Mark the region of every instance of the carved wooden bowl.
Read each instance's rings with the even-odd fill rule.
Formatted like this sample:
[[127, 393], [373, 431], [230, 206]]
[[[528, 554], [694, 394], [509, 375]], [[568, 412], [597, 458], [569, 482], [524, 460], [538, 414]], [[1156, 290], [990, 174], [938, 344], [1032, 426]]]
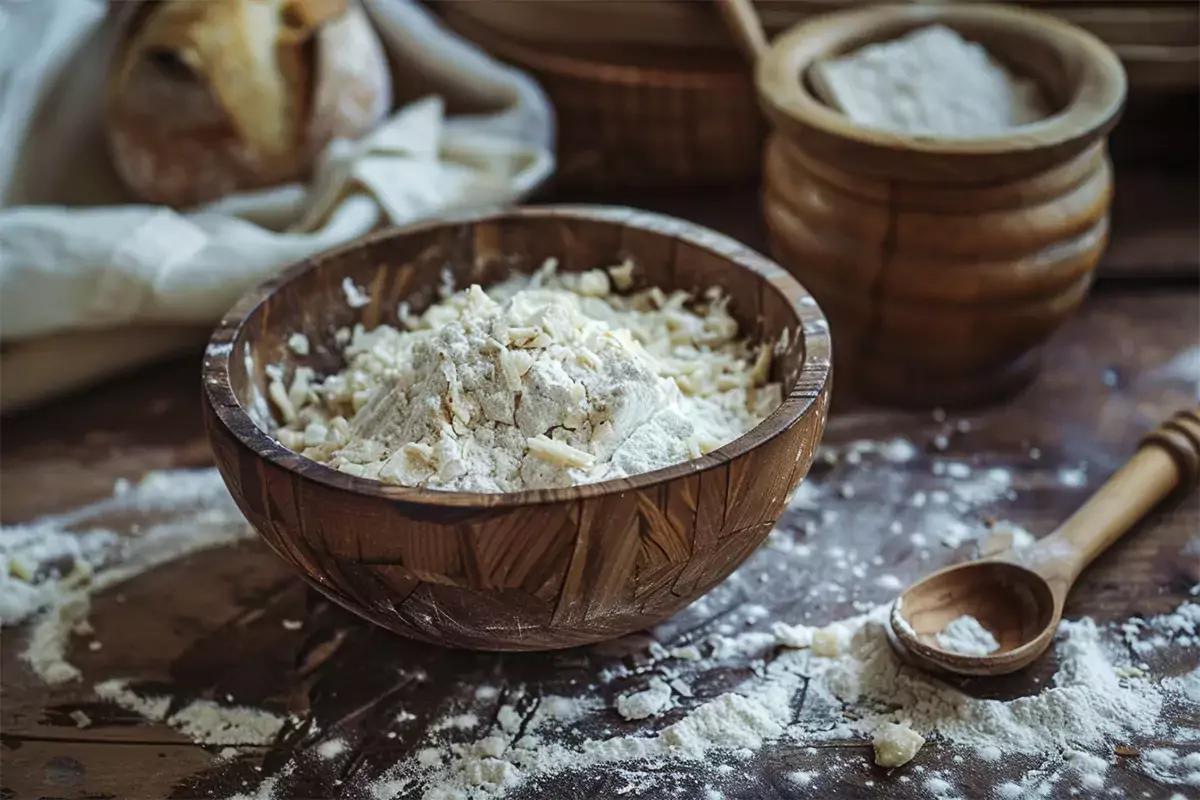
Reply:
[[[996, 399], [1020, 388], [1036, 373], [1041, 345], [1083, 301], [1107, 239], [1112, 178], [1105, 140], [1123, 106], [1127, 87], [1121, 64], [1111, 50], [1092, 35], [1050, 16], [1005, 7], [946, 4], [884, 7], [830, 15], [792, 29], [774, 42], [755, 75], [762, 105], [774, 128], [765, 157], [765, 210], [773, 253], [820, 300], [838, 339], [838, 375], [871, 399], [906, 405], [967, 405]], [[934, 23], [944, 23], [984, 46], [1013, 71], [1037, 81], [1055, 110], [1050, 117], [993, 138], [952, 139], [919, 138], [861, 127], [817, 98], [806, 79], [812, 63]]]
[[[824, 316], [809, 294], [784, 270], [729, 238], [680, 220], [628, 209], [596, 207], [552, 207], [520, 209], [387, 231], [296, 265], [244, 297], [216, 328], [203, 367], [207, 428], [218, 466], [239, 507], [272, 548], [324, 594], [373, 622], [419, 640], [476, 649], [529, 650], [561, 648], [613, 637], [660, 622], [719, 583], [764, 540], [810, 465], [824, 426], [830, 386], [830, 341]], [[266, 365], [278, 362], [288, 373], [303, 363], [324, 374], [342, 364], [333, 337], [342, 325], [395, 323], [400, 300], [420, 311], [436, 298], [444, 267], [453, 273], [456, 285], [489, 284], [516, 270], [529, 272], [553, 255], [568, 272], [635, 260], [642, 284], [693, 290], [719, 285], [731, 296], [731, 309], [748, 336], [777, 338], [787, 328], [790, 344], [771, 369], [785, 388], [784, 404], [751, 432], [705, 457], [634, 477], [563, 489], [500, 494], [472, 494], [400, 487], [344, 474], [286, 449], [265, 431]], [[346, 276], [367, 289], [372, 302], [358, 310], [348, 307], [341, 285]], [[289, 334], [306, 333], [312, 355], [300, 358], [285, 345]]]

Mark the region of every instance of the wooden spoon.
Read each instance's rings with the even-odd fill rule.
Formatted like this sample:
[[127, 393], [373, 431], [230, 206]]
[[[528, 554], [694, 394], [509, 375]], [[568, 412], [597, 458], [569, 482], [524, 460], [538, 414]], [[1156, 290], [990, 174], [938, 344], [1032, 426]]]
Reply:
[[743, 54], [748, 58], [752, 66], [757, 63], [769, 48], [763, 25], [753, 5], [752, 0], [717, 0], [717, 6]]
[[[1200, 407], [1180, 412], [1143, 438], [1139, 450], [1077, 511], [1053, 533], [1028, 547], [1009, 550], [995, 557], [948, 567], [919, 581], [898, 598], [891, 610], [889, 639], [899, 654], [912, 664], [931, 671], [973, 675], [1001, 675], [1026, 667], [1048, 648], [1058, 626], [1067, 595], [1083, 569], [1172, 491], [1186, 492], [1200, 480]], [[1001, 648], [988, 655], [966, 655], [941, 648], [935, 638], [951, 621], [965, 615], [973, 617], [994, 635]]]

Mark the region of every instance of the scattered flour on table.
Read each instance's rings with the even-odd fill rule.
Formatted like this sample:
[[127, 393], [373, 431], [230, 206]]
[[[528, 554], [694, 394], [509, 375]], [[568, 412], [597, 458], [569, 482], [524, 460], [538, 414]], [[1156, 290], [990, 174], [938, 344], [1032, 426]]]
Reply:
[[164, 722], [198, 744], [216, 746], [258, 746], [270, 744], [277, 736], [285, 722], [283, 718], [262, 710], [238, 706], [223, 706], [207, 700], [195, 700], [171, 714], [172, 698], [165, 696], [142, 696], [130, 689], [127, 681], [114, 679], [95, 685], [94, 690], [97, 698], [134, 712], [150, 722]]
[[1132, 619], [1122, 626], [1127, 644], [1137, 655], [1144, 655], [1173, 642], [1185, 646], [1200, 645], [1200, 603], [1189, 603], [1182, 606], [1172, 614], [1164, 615], [1146, 620]]
[[[469, 800], [500, 797], [511, 789], [572, 771], [606, 770], [626, 777], [630, 792], [651, 793], [679, 767], [691, 775], [700, 763], [719, 781], [739, 773], [741, 762], [771, 742], [810, 748], [822, 742], [868, 741], [895, 726], [989, 763], [1022, 756], [1038, 758], [1039, 766], [1019, 781], [997, 785], [992, 793], [999, 798], [1039, 797], [1048, 786], [1069, 783], [1085, 796], [1099, 792], [1113, 763], [1112, 746], [1162, 738], [1183, 742], [1200, 740], [1200, 728], [1174, 727], [1171, 720], [1200, 719], [1186, 709], [1200, 707], [1200, 670], [1160, 679], [1141, 661], [1157, 653], [1200, 648], [1200, 604], [1192, 602], [1159, 616], [1104, 626], [1087, 619], [1062, 622], [1055, 644], [1056, 674], [1037, 694], [1006, 701], [976, 699], [898, 663], [886, 640], [887, 605], [867, 606], [860, 615], [817, 626], [747, 605], [746, 620], [760, 620], [768, 630], [737, 631], [733, 624], [670, 646], [655, 645], [637, 672], [616, 665], [596, 684], [578, 687], [574, 695], [539, 696], [483, 684], [469, 694], [476, 704], [415, 727], [417, 757], [364, 776], [355, 791], [375, 799]], [[141, 538], [157, 530], [144, 551], [114, 530], [112, 539], [95, 523], [102, 515], [90, 509], [43, 520], [51, 553], [77, 546], [90, 569], [80, 590], [64, 586], [76, 568], [44, 555], [4, 577], [43, 589], [47, 599], [14, 607], [12, 620], [24, 619], [50, 607], [68, 632], [80, 627], [64, 600], [89, 591], [111, 572], [128, 577], [137, 568], [120, 560], [133, 554], [133, 565], [165, 562], [171, 554], [240, 538], [246, 529], [214, 471], [182, 471], [176, 493], [157, 477], [128, 488], [104, 504], [156, 505], [175, 524], [192, 521], [174, 535], [148, 525]], [[96, 685], [96, 694], [151, 721], [169, 725], [198, 743], [226, 749], [272, 743], [288, 720], [269, 712], [196, 700], [174, 710], [172, 697], [139, 694], [122, 680]], [[1200, 784], [1200, 757], [1179, 748], [1147, 748], [1129, 764], [1185, 798]], [[916, 448], [876, 446], [825, 452], [828, 461], [873, 458], [911, 468]], [[846, 519], [824, 517], [833, 488], [808, 484], [792, 505], [830, 531]], [[613, 733], [633, 698], [647, 690], [666, 700], [662, 709], [644, 716], [635, 734]], [[706, 697], [688, 676], [740, 669], [747, 677], [729, 691]], [[951, 490], [953, 482], [986, 480], [988, 491], [965, 492], [966, 498], [998, 497], [988, 469], [976, 467], [965, 480], [944, 474], [949, 507], [977, 508]], [[285, 796], [293, 763], [238, 796], [244, 800], [274, 800]], [[955, 787], [935, 772], [922, 774], [919, 752], [908, 773], [933, 796], [955, 796]], [[793, 782], [817, 792], [827, 791], [843, 761], [819, 772], [790, 772]], [[882, 480], [880, 495], [920, 516], [878, 470], [866, 469], [855, 480]], [[767, 545], [801, 559], [804, 545], [775, 536]], [[627, 688], [610, 708], [602, 698], [603, 683], [618, 680]], [[830, 552], [850, 577], [862, 561], [852, 552]], [[6, 557], [18, 553], [16, 525], [0, 534]], [[346, 743], [336, 738], [313, 748], [324, 759]], [[1018, 540], [1018, 526], [995, 522], [991, 531]], [[77, 536], [83, 530], [84, 541], [53, 545], [55, 535]], [[894, 521], [883, 517], [870, 523], [885, 533]], [[469, 715], [477, 717], [478, 726], [454, 724]], [[397, 723], [416, 719], [400, 710]]]
[[984, 656], [999, 650], [999, 644], [991, 632], [972, 616], [964, 615], [951, 621], [935, 638], [941, 648], [950, 652], [973, 656]]
[[348, 744], [345, 739], [337, 738], [320, 743], [316, 749], [317, 754], [323, 759], [328, 760], [334, 759], [340, 756], [348, 750]]
[[1182, 698], [1200, 707], [1200, 666], [1190, 672], [1180, 676], [1167, 679], [1164, 683], [1175, 691]]
[[[399, 763], [369, 786], [373, 798], [414, 797], [437, 800], [502, 796], [508, 789], [570, 770], [609, 769], [625, 763], [643, 763], [655, 771], [670, 770], [670, 765], [711, 761], [716, 754], [747, 755], [774, 741], [797, 743], [863, 738], [893, 730], [912, 731], [912, 737], [897, 738], [897, 761], [912, 756], [926, 736], [994, 762], [1007, 755], [1036, 755], [1085, 788], [1102, 787], [1114, 743], [1165, 734], [1162, 705], [1184, 695], [1168, 681], [1118, 678], [1117, 668], [1125, 651], [1119, 626], [1099, 626], [1089, 619], [1063, 622], [1056, 643], [1057, 671], [1050, 686], [1038, 694], [1009, 701], [979, 700], [902, 665], [888, 646], [884, 629], [888, 607], [881, 606], [870, 613], [824, 627], [840, 629], [847, 637], [843, 649], [830, 657], [819, 656], [811, 647], [818, 631], [798, 632], [804, 626], [783, 626], [769, 646], [742, 633], [743, 644], [727, 646], [727, 653], [761, 653], [759, 673], [739, 688], [693, 706], [679, 719], [654, 732], [583, 740], [573, 744], [550, 743], [535, 734], [537, 721], [523, 731], [500, 716], [498, 726], [472, 743], [429, 744], [436, 757]], [[1168, 762], [1160, 755], [1155, 778], [1186, 786], [1190, 761]], [[923, 783], [935, 796], [952, 796], [955, 787], [934, 774]], [[1032, 783], [998, 787], [1000, 797], [1027, 797]], [[808, 695], [799, 719], [793, 718], [793, 699], [802, 689]], [[802, 785], [819, 782], [820, 775], [798, 772], [792, 780]], [[719, 663], [710, 654], [703, 666], [713, 668]], [[1162, 621], [1156, 617], [1146, 623], [1152, 628]]]
[[1009, 546], [1016, 549], [1027, 547], [1036, 541], [1035, 537], [1026, 529], [1007, 520], [999, 520], [992, 523], [990, 527], [993, 536], [1005, 536]]
[[659, 678], [652, 678], [649, 687], [645, 690], [622, 696], [618, 698], [616, 706], [618, 713], [627, 720], [637, 720], [657, 715], [667, 708], [671, 701], [671, 687]]
[[816, 773], [811, 771], [794, 771], [787, 776], [792, 782], [800, 786], [807, 786], [811, 784], [816, 776]]
[[175, 728], [198, 744], [231, 746], [238, 745], [266, 745], [271, 743], [283, 727], [284, 719], [268, 712], [241, 706], [224, 706], [208, 701], [198, 700], [190, 703], [166, 719], [167, 724]]
[[930, 777], [924, 781], [924, 787], [932, 794], [938, 798], [942, 797], [952, 792], [954, 787], [946, 780], [936, 777]]
[[478, 717], [474, 714], [470, 713], [466, 713], [445, 718], [437, 723], [437, 729], [441, 730], [448, 729], [457, 729], [466, 730], [476, 727], [479, 723]]
[[228, 800], [284, 800], [278, 792], [279, 783], [287, 779], [292, 773], [293, 767], [290, 763], [282, 769], [279, 773], [266, 779], [251, 793], [240, 793], [226, 799]]
[[1059, 484], [1066, 487], [1075, 488], [1083, 487], [1087, 485], [1087, 480], [1086, 469], [1082, 467], [1063, 467], [1058, 470], [1057, 475]]
[[1156, 381], [1172, 381], [1189, 382], [1193, 384], [1200, 382], [1200, 346], [1191, 346], [1180, 351], [1167, 361], [1149, 370], [1146, 377]]
[[66, 593], [54, 602], [32, 627], [25, 650], [21, 653], [21, 657], [45, 683], [52, 685], [65, 683], [82, 677], [79, 669], [65, 659], [72, 633], [87, 633], [87, 619], [90, 608], [89, 597], [85, 592], [70, 587], [76, 584], [69, 584], [64, 587]]
[[[252, 532], [229, 495], [216, 468], [149, 471], [137, 484], [118, 480], [113, 496], [74, 510], [0, 528], [0, 625], [11, 626], [35, 617], [22, 658], [46, 683], [57, 684], [80, 678], [78, 669], [65, 660], [71, 635], [91, 633], [87, 620], [92, 595], [184, 555], [248, 538]], [[134, 514], [145, 522], [131, 526], [127, 520]]]
[[1200, 752], [1183, 753], [1171, 748], [1154, 748], [1142, 751], [1138, 762], [1142, 772], [1160, 783], [1169, 784], [1182, 784], [1187, 786], [1200, 787]]
[[[871, 738], [892, 726], [911, 729], [917, 736], [993, 764], [1014, 757], [1035, 757], [1047, 766], [1036, 780], [1071, 781], [1083, 791], [1100, 773], [1093, 762], [1063, 754], [1079, 752], [1106, 759], [1114, 744], [1160, 736], [1199, 737], [1200, 730], [1173, 731], [1161, 713], [1164, 705], [1186, 699], [1187, 677], [1157, 680], [1141, 670], [1129, 671], [1131, 643], [1161, 637], [1158, 647], [1195, 646], [1188, 627], [1194, 603], [1164, 615], [1128, 625], [1097, 625], [1090, 620], [1063, 622], [1055, 645], [1059, 669], [1051, 684], [1037, 694], [1009, 701], [979, 700], [899, 664], [886, 641], [887, 607], [870, 604], [860, 616], [823, 625], [766, 617], [767, 630], [736, 632], [732, 624], [718, 625], [718, 632], [670, 647], [650, 646], [654, 674], [669, 678], [672, 670], [705, 674], [748, 663], [755, 674], [734, 690], [705, 699], [671, 696], [676, 708], [645, 718], [637, 734], [594, 736], [553, 744], [537, 736], [515, 738], [516, 728], [495, 729], [474, 743], [437, 746], [444, 758], [435, 765], [401, 762], [369, 786], [373, 798], [415, 797], [430, 800], [499, 797], [512, 788], [568, 772], [639, 768], [651, 786], [666, 786], [673, 769], [692, 775], [699, 764], [710, 764], [715, 777], [738, 772], [736, 764], [770, 742], [798, 745]], [[863, 525], [894, 534], [927, 527], [947, 515], [971, 526], [970, 542], [1020, 549], [1036, 540], [1015, 522], [971, 520], [1013, 494], [1011, 471], [990, 465], [932, 471], [940, 495], [915, 504], [901, 470], [918, 469], [919, 448], [904, 440], [822, 447], [817, 459], [835, 468], [824, 480], [806, 480], [792, 499], [789, 524], [812, 535], [823, 531], [833, 543], [841, 525]], [[874, 560], [834, 545], [827, 550], [834, 568], [853, 583]], [[790, 559], [807, 559], [815, 544], [777, 530], [765, 545]], [[859, 495], [882, 499], [878, 513], [866, 502], [845, 507], [838, 476], [845, 474], [860, 486]], [[1033, 780], [996, 787], [996, 797], [1035, 797], [1043, 784]], [[838, 764], [818, 772], [797, 771], [804, 785], [823, 792]], [[621, 717], [622, 700], [650, 687], [644, 678], [631, 684], [607, 713]], [[614, 668], [601, 675], [601, 682], [631, 678], [628, 670]], [[968, 428], [947, 422], [947, 441]], [[810, 591], [845, 591], [834, 582]], [[804, 699], [797, 718], [793, 709], [801, 695]], [[596, 685], [581, 695], [595, 698]], [[952, 785], [941, 796], [957, 796]]]
[[716, 287], [700, 298], [653, 288], [627, 295], [613, 293], [609, 272], [601, 270], [559, 276], [550, 262], [533, 276], [517, 276], [486, 290], [477, 285], [445, 297], [402, 330], [386, 325], [354, 331], [344, 353], [348, 364], [342, 371], [319, 379], [309, 367], [297, 367], [285, 388], [283, 371], [272, 365], [269, 395], [286, 423], [275, 433], [285, 446], [342, 471], [395, 484], [472, 492], [502, 492], [590, 483], [647, 472], [707, 454], [746, 433], [782, 403], [781, 386], [768, 380], [773, 348], [739, 339], [738, 325], [726, 308], [728, 300]]

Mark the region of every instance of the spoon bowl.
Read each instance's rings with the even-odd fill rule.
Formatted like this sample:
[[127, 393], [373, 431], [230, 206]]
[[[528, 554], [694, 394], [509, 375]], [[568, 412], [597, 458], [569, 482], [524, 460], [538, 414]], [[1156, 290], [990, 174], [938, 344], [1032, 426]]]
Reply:
[[[936, 572], [909, 588], [893, 605], [891, 621], [897, 638], [911, 661], [926, 669], [972, 675], [985, 675], [1018, 670], [1036, 659], [1049, 644], [1061, 615], [1061, 608], [1047, 579], [1024, 566], [1003, 560], [986, 560], [957, 565]], [[995, 637], [1000, 649], [984, 657], [955, 652], [942, 647], [936, 637], [950, 622], [963, 615], [972, 616]]]

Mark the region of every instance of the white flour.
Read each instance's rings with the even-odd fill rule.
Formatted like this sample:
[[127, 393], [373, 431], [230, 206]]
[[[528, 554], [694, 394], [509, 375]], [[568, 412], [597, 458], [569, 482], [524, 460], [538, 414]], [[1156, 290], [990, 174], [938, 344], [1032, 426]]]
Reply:
[[1190, 672], [1180, 676], [1168, 679], [1163, 683], [1178, 694], [1186, 701], [1200, 706], [1200, 666]]
[[278, 774], [266, 779], [251, 793], [240, 793], [227, 799], [229, 800], [278, 800], [277, 787], [280, 782], [290, 776], [293, 766], [289, 764], [281, 770]]
[[1187, 646], [1200, 644], [1200, 604], [1193, 603], [1184, 605], [1174, 613], [1147, 620], [1131, 620], [1123, 626], [1126, 640], [1133, 652], [1139, 655], [1143, 655], [1173, 642]]
[[965, 655], [982, 656], [992, 653], [999, 649], [999, 644], [991, 633], [974, 617], [964, 615], [953, 620], [935, 637], [937, 644], [944, 650]]
[[[736, 780], [743, 760], [769, 744], [812, 748], [826, 742], [868, 742], [876, 732], [909, 726], [940, 749], [991, 764], [1024, 755], [1039, 761], [1019, 782], [1001, 783], [992, 790], [998, 798], [1043, 797], [1054, 787], [1088, 797], [1099, 794], [1113, 769], [1112, 745], [1147, 741], [1200, 742], [1200, 670], [1163, 679], [1149, 665], [1158, 653], [1200, 650], [1200, 603], [1187, 603], [1165, 615], [1102, 626], [1087, 619], [1063, 622], [1053, 650], [1058, 669], [1049, 685], [1032, 695], [1007, 701], [977, 699], [902, 666], [888, 647], [883, 627], [888, 608], [874, 600], [858, 616], [819, 625], [743, 601], [734, 615], [695, 637], [652, 646], [634, 670], [618, 662], [593, 685], [578, 684], [575, 695], [536, 696], [508, 686], [498, 709], [499, 688], [485, 683], [469, 693], [472, 701], [416, 728], [413, 758], [364, 778], [354, 791], [382, 800], [403, 797], [443, 800], [499, 797], [514, 788], [567, 772], [597, 770], [627, 776], [629, 791], [656, 797], [673, 775], [709, 774], [714, 782]], [[4, 555], [26, 559], [7, 580], [40, 589], [10, 613], [21, 620], [49, 607], [34, 651], [55, 654], [39, 670], [49, 674], [62, 669], [70, 630], [81, 629], [67, 601], [81, 597], [55, 575], [73, 575], [84, 594], [179, 553], [245, 536], [245, 526], [213, 470], [158, 473], [92, 507], [0, 531]], [[948, 468], [931, 477], [948, 502], [913, 507], [896, 472], [920, 468], [911, 442], [823, 450], [826, 464], [865, 466], [805, 484], [788, 513], [793, 524], [809, 531], [807, 540], [778, 532], [755, 558], [786, 570], [810, 557], [815, 547], [827, 551], [833, 575], [810, 591], [848, 604], [862, 568], [884, 562], [835, 544], [842, 525], [868, 525], [881, 532], [881, 546], [908, 546], [908, 534], [938, 521], [938, 514], [965, 508], [966, 543], [981, 543], [988, 529], [975, 519], [1012, 491], [985, 466], [972, 465], [969, 477], [955, 479]], [[286, 720], [264, 711], [197, 700], [173, 711], [171, 697], [138, 695], [122, 680], [96, 685], [98, 697], [174, 728], [197, 743], [229, 749], [273, 742]], [[1148, 747], [1128, 765], [1187, 798], [1200, 786], [1200, 757], [1179, 747]], [[846, 760], [790, 773], [792, 782], [821, 797], [834, 792]], [[909, 777], [932, 797], [962, 796], [946, 776], [922, 766], [923, 749], [895, 780]], [[695, 677], [739, 669], [746, 678], [731, 691], [694, 700]], [[295, 762], [239, 797], [263, 800], [288, 796], [287, 781]], [[165, 519], [135, 531], [100, 524], [122, 509]], [[741, 571], [694, 606], [711, 611], [721, 596], [745, 591], [751, 580]], [[320, 760], [340, 758], [353, 743], [342, 737], [313, 747]], [[1007, 540], [1031, 540], [1029, 533], [1010, 523], [995, 523], [991, 532]], [[848, 501], [839, 488], [849, 482], [881, 504]], [[604, 683], [623, 681], [613, 708], [602, 700]], [[92, 566], [79, 571], [67, 563], [46, 567], [63, 552]], [[622, 709], [648, 710], [632, 733]], [[1198, 720], [1196, 728], [1173, 726], [1171, 720]], [[397, 723], [414, 721], [414, 714], [398, 709]], [[735, 783], [704, 790], [728, 794]]]
[[[550, 744], [535, 736], [516, 736], [517, 726], [503, 724], [473, 743], [436, 747], [430, 758], [400, 764], [370, 787], [373, 797], [415, 796], [430, 800], [500, 796], [513, 787], [567, 770], [581, 770], [644, 761], [657, 770], [669, 770], [671, 765], [750, 753], [771, 742], [805, 743], [866, 737], [895, 723], [940, 740], [944, 744], [995, 762], [1004, 754], [1034, 754], [1072, 774], [1083, 788], [1102, 786], [1110, 746], [1134, 736], [1163, 736], [1160, 711], [1165, 699], [1180, 699], [1168, 683], [1143, 679], [1119, 680], [1113, 666], [1121, 661], [1115, 628], [1101, 628], [1088, 619], [1063, 623], [1056, 649], [1059, 667], [1052, 686], [1038, 694], [1006, 702], [976, 699], [900, 664], [887, 643], [882, 626], [887, 609], [883, 606], [866, 615], [836, 624], [851, 634], [844, 654], [824, 659], [806, 648], [784, 650], [771, 659], [763, 658], [760, 674], [738, 689], [697, 706], [656, 733], [583, 740], [576, 745]], [[1167, 783], [1187, 782], [1189, 762], [1177, 765], [1160, 753], [1156, 774]], [[953, 786], [936, 775], [926, 779], [926, 787], [937, 796], [951, 794]], [[792, 719], [792, 699], [803, 686], [808, 694], [800, 719]], [[1022, 797], [1030, 785], [999, 789], [1000, 796]], [[819, 775], [798, 772], [797, 783], [819, 784]], [[776, 640], [781, 645], [805, 639], [790, 631]]]
[[812, 76], [825, 95], [853, 121], [865, 126], [928, 136], [968, 137], [993, 135], [1047, 116], [1047, 110], [1035, 83], [1017, 78], [978, 44], [964, 40], [955, 30], [939, 25], [925, 27], [893, 41], [870, 45], [843, 57], [817, 63]]
[[671, 701], [671, 687], [659, 678], [652, 678], [649, 687], [645, 690], [619, 697], [616, 706], [618, 713], [627, 720], [638, 720], [657, 715], [667, 708]]
[[[150, 471], [135, 485], [119, 481], [113, 496], [67, 513], [42, 517], [32, 522], [0, 527], [0, 562], [8, 565], [0, 574], [0, 625], [11, 626], [43, 612], [33, 625], [22, 659], [46, 682], [56, 684], [79, 678], [79, 671], [65, 659], [72, 632], [88, 633], [87, 618], [91, 594], [117, 585], [134, 576], [192, 552], [235, 542], [249, 536], [251, 531], [229, 495], [216, 469]], [[129, 516], [135, 515], [144, 522], [130, 525]]]
[[[658, 680], [653, 675], [681, 677], [749, 664], [755, 675], [734, 691], [691, 706], [685, 696], [670, 696], [688, 712], [663, 726], [647, 715], [638, 734], [588, 738], [569, 744], [512, 740], [513, 728], [483, 731], [490, 755], [468, 745], [432, 746], [445, 757], [435, 765], [402, 762], [370, 787], [375, 798], [416, 797], [431, 800], [502, 796], [511, 788], [568, 771], [615, 770], [638, 764], [643, 783], [629, 784], [651, 794], [674, 773], [693, 775], [699, 763], [711, 764], [716, 777], [738, 771], [722, 761], [742, 758], [773, 741], [795, 746], [825, 741], [866, 740], [889, 723], [907, 724], [942, 747], [991, 764], [1016, 755], [1038, 757], [1045, 766], [1018, 784], [996, 786], [996, 797], [1031, 798], [1054, 783], [1074, 785], [1084, 796], [1102, 780], [1112, 745], [1140, 737], [1200, 738], [1200, 730], [1172, 730], [1160, 713], [1166, 703], [1189, 702], [1190, 676], [1158, 680], [1131, 669], [1130, 648], [1196, 646], [1195, 603], [1143, 622], [1099, 627], [1090, 620], [1064, 621], [1055, 648], [1059, 666], [1052, 684], [1034, 695], [1010, 701], [980, 700], [900, 665], [887, 643], [883, 627], [888, 607], [869, 604], [861, 616], [814, 628], [800, 620], [766, 619], [770, 631], [735, 631], [735, 621], [718, 626], [718, 632], [682, 646], [650, 646], [651, 681], [634, 683], [605, 713], [618, 715]], [[969, 528], [960, 543], [1026, 547], [1035, 540], [1023, 527], [1003, 520], [987, 527], [970, 519], [1012, 495], [1011, 472], [994, 466], [933, 470], [946, 498], [912, 506], [894, 469], [912, 469], [918, 449], [903, 441], [822, 449], [821, 460], [834, 465], [866, 466], [846, 473], [864, 495], [883, 498], [878, 512], [869, 504], [840, 505], [831, 498], [846, 498], [836, 477], [804, 483], [793, 499], [792, 524], [833, 542], [841, 526], [863, 524], [907, 539], [911, 526], [931, 529], [948, 515]], [[837, 577], [809, 591], [845, 603], [867, 557], [836, 546], [828, 550]], [[808, 557], [814, 545], [779, 532], [767, 542], [782, 570]], [[797, 771], [796, 781], [820, 795], [834, 791], [837, 763], [820, 772]], [[921, 783], [934, 797], [962, 796], [944, 776], [926, 774]], [[603, 681], [626, 680], [632, 673], [616, 668], [603, 675]], [[1181, 785], [1187, 774], [1175, 768], [1165, 783]], [[761, 617], [748, 604], [739, 611], [747, 622]], [[815, 655], [813, 642], [823, 641], [832, 658]], [[799, 718], [793, 718], [794, 701], [803, 691], [804, 703]], [[911, 510], [899, 521], [889, 509], [906, 506]], [[709, 609], [719, 591], [696, 604]], [[726, 586], [746, 585], [736, 572]], [[589, 687], [580, 697], [594, 697], [599, 687]], [[490, 737], [499, 735], [506, 744], [502, 751]], [[910, 769], [921, 769], [919, 754]]]
[[322, 759], [329, 760], [337, 758], [342, 755], [347, 751], [348, 747], [346, 740], [339, 738], [322, 742], [316, 749], [317, 753]]
[[714, 289], [696, 304], [688, 294], [650, 289], [630, 295], [612, 294], [609, 275], [603, 271], [557, 276], [550, 265], [531, 277], [518, 276], [485, 291], [478, 286], [450, 295], [400, 331], [388, 326], [356, 331], [345, 351], [347, 368], [318, 382], [310, 369], [299, 367], [288, 388], [276, 369], [269, 393], [287, 424], [277, 432], [282, 444], [343, 471], [396, 484], [475, 492], [501, 492], [589, 483], [646, 472], [704, 455], [747, 432], [782, 402], [781, 386], [766, 382], [772, 350], [738, 340], [738, 325], [725, 308], [726, 300]]
[[47, 611], [31, 629], [27, 646], [20, 656], [43, 681], [51, 685], [57, 685], [81, 678], [80, 670], [66, 660], [66, 653], [71, 635], [75, 632], [84, 633], [88, 631], [86, 620], [90, 609], [90, 597], [85, 591], [67, 591], [61, 598], [55, 600]]
[[282, 718], [261, 710], [237, 706], [224, 706], [205, 700], [193, 701], [168, 716], [172, 700], [162, 696], [140, 696], [128, 688], [127, 682], [120, 680], [110, 680], [95, 686], [95, 694], [100, 699], [133, 711], [149, 721], [164, 722], [198, 744], [214, 746], [260, 746], [270, 744], [285, 724]]
[[1170, 748], [1154, 748], [1143, 752], [1139, 761], [1145, 774], [1162, 783], [1170, 784], [1174, 783], [1200, 788], [1200, 752], [1184, 754]]

